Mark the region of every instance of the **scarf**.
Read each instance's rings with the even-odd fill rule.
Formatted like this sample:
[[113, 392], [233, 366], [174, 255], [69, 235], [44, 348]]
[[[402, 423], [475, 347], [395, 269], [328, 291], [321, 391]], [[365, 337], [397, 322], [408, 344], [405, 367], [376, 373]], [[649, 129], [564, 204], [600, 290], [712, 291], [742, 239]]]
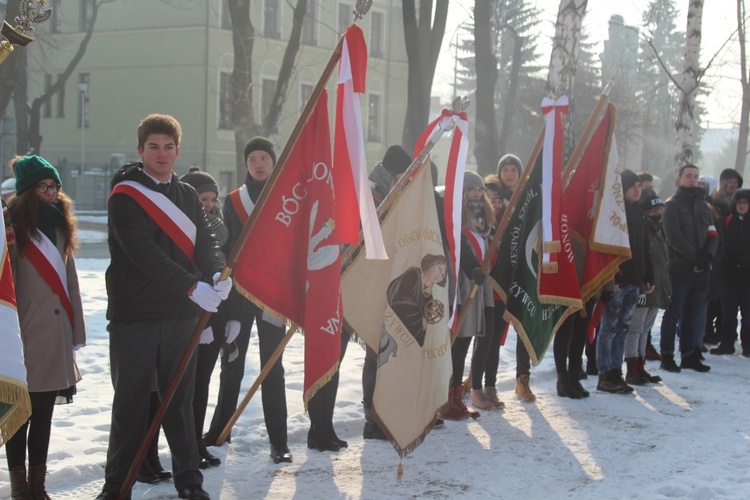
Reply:
[[257, 203], [257, 201], [267, 181], [259, 181], [252, 178], [248, 172], [245, 180], [245, 184], [248, 189], [248, 193], [253, 203]]
[[64, 227], [66, 220], [64, 215], [57, 206], [57, 201], [49, 204], [40, 201], [40, 210], [37, 222], [37, 229], [50, 239], [53, 245], [57, 245], [56, 233], [55, 228]]
[[467, 207], [471, 213], [471, 220], [468, 228], [485, 238], [489, 235], [491, 228], [489, 222], [485, 219], [484, 204], [484, 200], [473, 200], [467, 202]]

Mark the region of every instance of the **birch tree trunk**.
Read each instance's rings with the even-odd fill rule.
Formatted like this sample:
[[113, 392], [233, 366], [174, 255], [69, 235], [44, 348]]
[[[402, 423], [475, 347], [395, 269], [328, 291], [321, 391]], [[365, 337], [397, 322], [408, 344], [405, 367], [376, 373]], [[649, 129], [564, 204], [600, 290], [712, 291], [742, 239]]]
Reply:
[[[580, 48], [580, 42], [582, 22], [586, 12], [588, 0], [561, 0], [556, 23], [556, 29], [551, 56], [549, 72], [546, 89], [547, 97], [556, 98], [559, 91], [567, 95], [570, 101], [571, 109], [573, 108], [573, 92], [577, 61]], [[571, 122], [568, 114], [563, 119], [565, 135], [564, 158], [568, 158], [574, 147], [575, 142], [572, 131]]]
[[740, 80], [742, 88], [742, 98], [738, 144], [734, 168], [746, 178], [750, 172], [750, 169], [745, 170], [745, 166], [747, 157], [748, 133], [750, 114], [750, 84], [747, 69], [746, 47], [745, 14], [745, 9], [744, 0], [737, 0], [738, 35], [740, 47], [740, 58], [741, 76]]
[[499, 156], [497, 141], [497, 126], [494, 99], [498, 75], [497, 60], [493, 53], [491, 27], [492, 14], [494, 7], [494, 2], [487, 0], [475, 0], [474, 14], [476, 75], [476, 119], [475, 136], [476, 140], [474, 152], [476, 158], [478, 171], [482, 176], [495, 172]]
[[699, 85], [699, 78], [701, 74], [699, 66], [699, 60], [701, 40], [701, 26], [704, 0], [690, 0], [687, 17], [686, 44], [683, 73], [680, 88], [681, 98], [675, 125], [676, 133], [675, 145], [676, 149], [675, 158], [675, 169], [678, 170], [681, 166], [693, 163], [693, 131], [695, 98]]

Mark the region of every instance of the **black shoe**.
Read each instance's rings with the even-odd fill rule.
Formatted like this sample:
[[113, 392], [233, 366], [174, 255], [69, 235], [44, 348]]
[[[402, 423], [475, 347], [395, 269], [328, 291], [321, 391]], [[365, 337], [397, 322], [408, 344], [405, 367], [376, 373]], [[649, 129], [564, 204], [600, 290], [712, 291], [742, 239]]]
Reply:
[[434, 425], [434, 428], [440, 428], [444, 427], [445, 423], [443, 419], [439, 417], [438, 417]]
[[746, 358], [750, 358], [750, 349], [743, 349], [741, 356]]
[[363, 432], [363, 438], [369, 440], [387, 440], [387, 437], [385, 435], [375, 422], [367, 421], [366, 420]]
[[670, 372], [675, 373], [679, 373], [682, 369], [675, 363], [673, 355], [662, 354], [662, 360], [660, 364], [660, 369]]
[[270, 455], [274, 463], [278, 464], [283, 462], [290, 463], [292, 462], [292, 455], [287, 446], [285, 442], [282, 444], [271, 444], [270, 449]]
[[581, 399], [585, 396], [572, 384], [570, 374], [566, 371], [558, 372], [558, 377], [556, 386], [557, 390], [558, 396], [563, 397], [574, 399]]
[[609, 375], [610, 372], [606, 372], [599, 375], [599, 380], [597, 386], [598, 391], [606, 392], [616, 394], [622, 394], [622, 390], [621, 386], [617, 383], [613, 381]]
[[178, 497], [182, 499], [195, 500], [210, 500], [210, 497], [207, 492], [203, 489], [201, 485], [193, 484], [195, 485], [190, 485], [178, 491]]
[[581, 394], [583, 398], [588, 398], [590, 395], [589, 391], [588, 391], [581, 385], [580, 380], [580, 379], [571, 378], [571, 383]]
[[316, 438], [309, 434], [308, 433], [307, 443], [308, 449], [316, 449], [321, 452], [327, 451], [331, 451], [335, 452], [340, 451], [341, 447], [338, 440], [334, 439]]
[[143, 483], [150, 484], [156, 484], [162, 481], [160, 478], [155, 472], [151, 466], [148, 457], [145, 457], [136, 475], [136, 481]]
[[198, 449], [200, 458], [202, 459], [199, 465], [201, 469], [217, 466], [221, 464], [221, 460], [217, 457], [210, 453], [207, 449], [205, 441], [202, 438], [198, 440]]
[[711, 332], [707, 332], [704, 336], [703, 341], [704, 344], [708, 344], [713, 345], [719, 344], [721, 339], [719, 335], [716, 334]]
[[627, 394], [634, 392], [634, 388], [627, 383], [623, 378], [623, 374], [621, 369], [611, 370], [610, 375], [613, 381], [619, 385], [622, 393]]
[[735, 354], [735, 349], [734, 345], [726, 344], [721, 342], [717, 347], [710, 349], [710, 353], [716, 355]]
[[704, 373], [710, 371], [710, 366], [704, 365], [699, 358], [697, 350], [691, 353], [684, 355], [681, 362], [680, 367], [683, 369], [692, 369], [699, 372]]

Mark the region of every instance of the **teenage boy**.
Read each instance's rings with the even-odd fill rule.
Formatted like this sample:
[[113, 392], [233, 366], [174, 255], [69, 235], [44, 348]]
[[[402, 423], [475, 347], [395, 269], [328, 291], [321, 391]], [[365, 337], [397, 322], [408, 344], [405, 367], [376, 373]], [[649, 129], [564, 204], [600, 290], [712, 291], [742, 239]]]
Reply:
[[[108, 300], [107, 318], [109, 322], [111, 375], [114, 387], [111, 424], [103, 491], [97, 499], [115, 499], [137, 454], [138, 448], [147, 430], [150, 390], [155, 375], [158, 392], [164, 393], [189, 343], [201, 310], [215, 312], [219, 304], [229, 294], [231, 279], [216, 282], [226, 261], [212, 232], [195, 189], [179, 181], [172, 170], [180, 152], [181, 126], [173, 116], [152, 114], [142, 120], [137, 129], [139, 162], [125, 165], [114, 175], [108, 207], [109, 244], [111, 263], [106, 273]], [[194, 500], [210, 499], [203, 489], [192, 407], [196, 359], [194, 355], [184, 373], [161, 423], [170, 446], [175, 484], [179, 497]]]

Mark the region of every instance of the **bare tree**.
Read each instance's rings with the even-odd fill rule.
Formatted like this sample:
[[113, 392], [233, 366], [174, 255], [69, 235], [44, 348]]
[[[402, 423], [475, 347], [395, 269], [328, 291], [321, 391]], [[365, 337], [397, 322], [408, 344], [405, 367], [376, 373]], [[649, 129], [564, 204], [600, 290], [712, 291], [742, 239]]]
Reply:
[[740, 61], [741, 75], [740, 80], [742, 88], [742, 98], [737, 152], [735, 160], [735, 170], [742, 173], [745, 178], [750, 172], [745, 170], [745, 166], [747, 158], [748, 132], [750, 116], [750, 85], [747, 67], [745, 19], [746, 15], [744, 0], [737, 0], [737, 8], [738, 36], [740, 48]]
[[[566, 92], [571, 100], [571, 109], [573, 106], [572, 95], [574, 87], [577, 60], [580, 47], [579, 43], [583, 18], [586, 12], [588, 0], [561, 0], [557, 16], [556, 29], [550, 61], [549, 73], [547, 83], [546, 94], [550, 97], [555, 97], [558, 91]], [[565, 134], [565, 158], [569, 157], [575, 144], [569, 117], [563, 119]]]
[[493, 52], [491, 26], [492, 13], [494, 6], [494, 2], [487, 0], [475, 0], [474, 15], [475, 54], [476, 64], [476, 116], [475, 135], [476, 139], [474, 151], [479, 173], [483, 175], [495, 172], [499, 156], [497, 141], [497, 129], [495, 111], [495, 91], [498, 74], [497, 60]]
[[253, 104], [252, 60], [255, 34], [255, 29], [250, 19], [250, 8], [251, 0], [227, 0], [232, 24], [232, 34], [234, 53], [234, 67], [231, 77], [232, 122], [235, 138], [237, 183], [244, 179], [247, 170], [243, 162], [244, 147], [248, 140], [257, 134], [267, 136], [276, 128], [281, 111], [286, 101], [289, 84], [297, 55], [299, 51], [302, 27], [307, 8], [308, 0], [297, 0], [293, 15], [292, 28], [278, 75], [275, 92], [265, 116], [257, 118]]
[[407, 151], [412, 151], [417, 140], [429, 120], [430, 96], [437, 61], [446, 25], [448, 8], [448, 0], [419, 0], [419, 17], [417, 18], [415, 0], [403, 0], [402, 5], [404, 33], [408, 62], [407, 101], [402, 144]]

